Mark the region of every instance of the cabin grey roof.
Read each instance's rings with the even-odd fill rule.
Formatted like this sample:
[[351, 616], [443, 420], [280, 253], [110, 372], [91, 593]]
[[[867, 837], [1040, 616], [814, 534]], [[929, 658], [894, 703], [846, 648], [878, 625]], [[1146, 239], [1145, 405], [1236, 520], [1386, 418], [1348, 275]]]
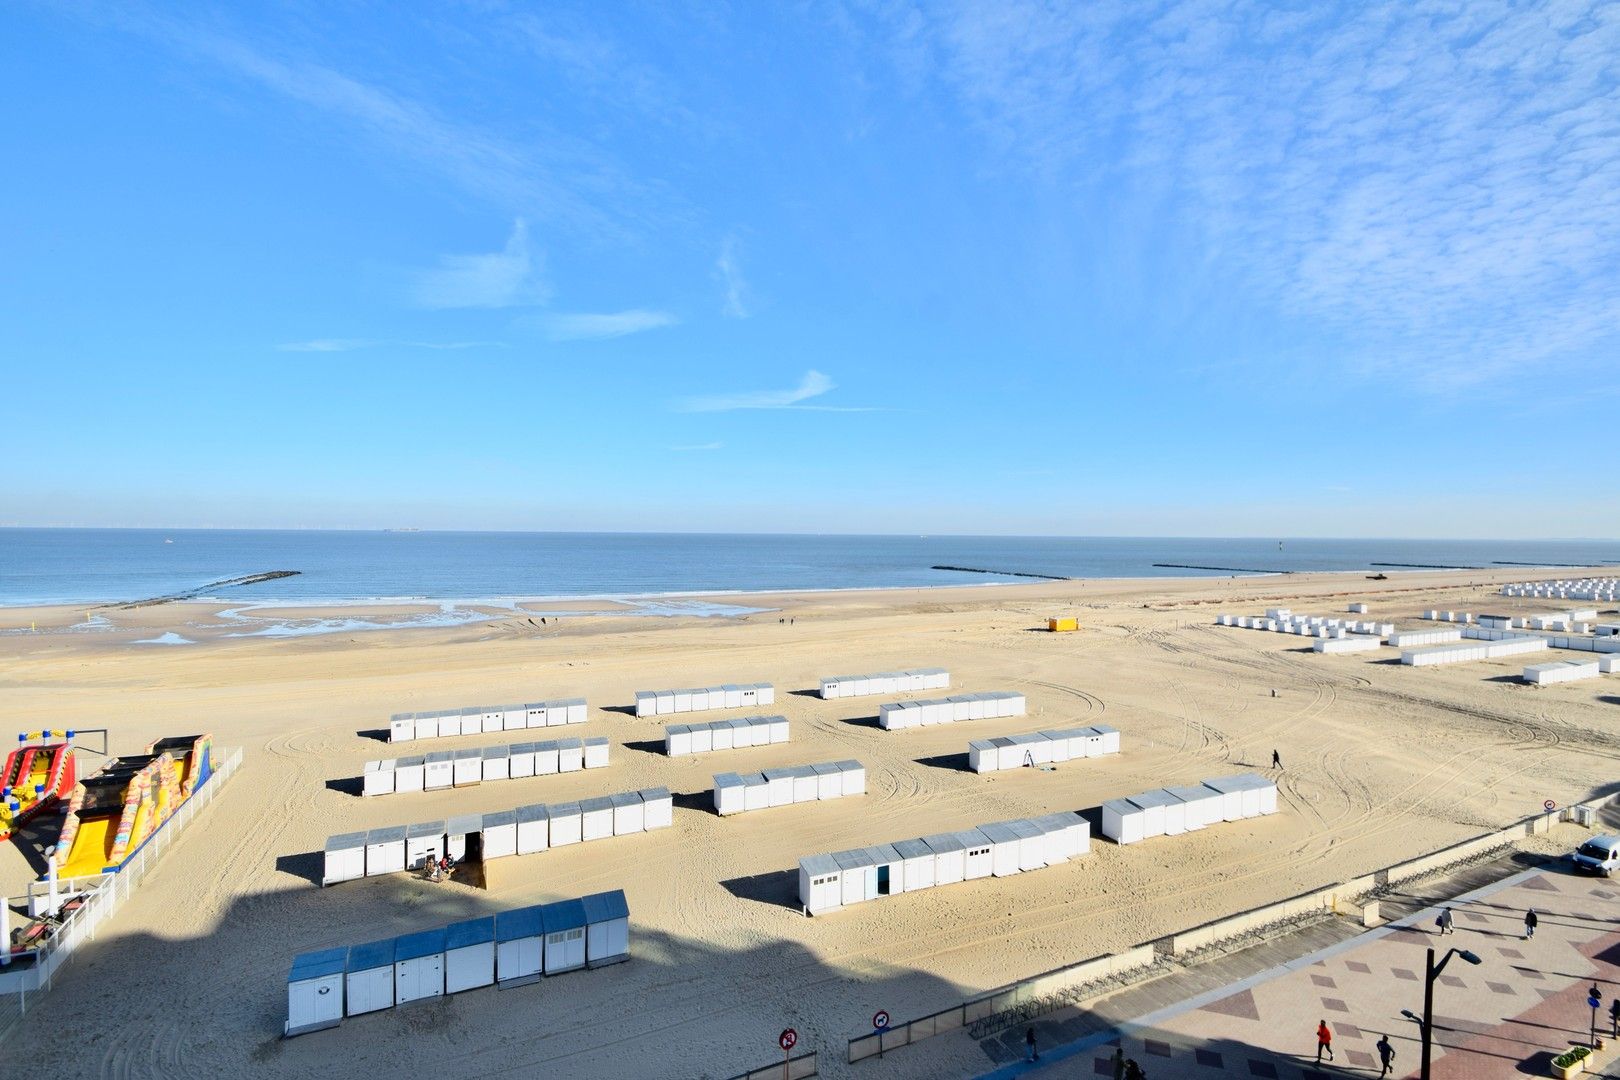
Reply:
[[818, 775], [826, 775], [841, 774], [842, 770], [836, 763], [819, 763], [809, 767]]
[[583, 903], [578, 899], [570, 899], [542, 905], [541, 910], [545, 933], [550, 934], [571, 929], [581, 928], [587, 925], [587, 919]]
[[1174, 805], [1179, 804], [1180, 801], [1162, 790], [1155, 790], [1131, 796], [1128, 801], [1144, 809]]
[[516, 819], [519, 823], [526, 823], [547, 820], [549, 816], [547, 807], [543, 804], [533, 804], [520, 807], [515, 811]]
[[445, 833], [445, 822], [441, 821], [425, 822], [409, 825], [406, 829], [406, 839], [416, 839], [441, 836]]
[[1200, 786], [1180, 786], [1163, 789], [1169, 794], [1185, 802], [1190, 802], [1216, 798], [1219, 794], [1206, 787]]
[[406, 826], [389, 826], [370, 830], [365, 835], [367, 845], [402, 842], [406, 839], [407, 831]]
[[665, 730], [667, 734], [689, 734], [693, 728], [689, 725], [683, 724], [672, 724], [667, 726]]
[[510, 746], [494, 746], [483, 749], [482, 756], [484, 760], [489, 760], [509, 758], [514, 748]]
[[429, 763], [453, 762], [455, 755], [450, 751], [435, 751], [425, 755], [425, 761]]
[[554, 740], [546, 740], [535, 743], [536, 753], [556, 753], [560, 751], [561, 747], [559, 742]]
[[900, 854], [891, 844], [879, 844], [866, 849], [877, 864], [890, 863], [902, 861]]
[[992, 823], [980, 826], [979, 831], [989, 840], [994, 843], [1010, 843], [1019, 839], [1018, 834], [1011, 829], [1009, 823]]
[[481, 816], [481, 830], [488, 830], [493, 828], [515, 824], [517, 820], [517, 812], [513, 810], [490, 811]]
[[493, 916], [485, 916], [451, 924], [445, 928], [445, 938], [444, 947], [448, 950], [493, 942], [495, 938], [495, 920]]
[[540, 936], [543, 932], [542, 905], [533, 905], [501, 912], [495, 916], [497, 941], [507, 941]]
[[829, 854], [817, 854], [800, 859], [801, 871], [813, 877], [839, 872], [841, 868], [835, 858]]
[[1140, 812], [1140, 808], [1128, 799], [1121, 798], [1106, 801], [1101, 804], [1104, 810], [1108, 810], [1118, 815], [1123, 816]]
[[835, 853], [830, 856], [836, 863], [841, 870], [850, 870], [876, 865], [867, 849], [856, 849]]
[[583, 746], [605, 746], [609, 744], [608, 738], [604, 737], [592, 737], [584, 740]]
[[898, 840], [891, 845], [904, 859], [933, 858], [934, 852], [922, 839]]
[[745, 773], [741, 775], [744, 785], [748, 787], [762, 787], [768, 784], [762, 773]]
[[527, 742], [525, 743], [512, 744], [508, 749], [512, 756], [531, 754], [534, 753], [537, 747], [537, 743]]
[[968, 849], [987, 846], [992, 842], [989, 837], [985, 835], [981, 828], [955, 831], [954, 836]]
[[481, 759], [484, 755], [484, 751], [478, 748], [464, 748], [454, 751], [454, 758], [459, 761], [473, 759]]
[[715, 774], [713, 778], [715, 789], [745, 786], [742, 775], [732, 772]]
[[610, 797], [594, 797], [581, 800], [579, 804], [581, 813], [599, 812], [604, 810], [611, 811], [613, 803]]
[[614, 808], [633, 806], [641, 806], [643, 802], [639, 792], [617, 793], [609, 798]]
[[960, 834], [952, 833], [930, 835], [921, 839], [936, 855], [964, 851], [967, 845], [962, 840]]
[[1240, 792], [1245, 786], [1239, 778], [1234, 776], [1209, 778], [1202, 781], [1203, 785], [1223, 794], [1228, 794], [1234, 792]]
[[1027, 819], [1017, 819], [1005, 823], [1010, 830], [1021, 840], [1042, 837], [1046, 831]]
[[623, 890], [614, 890], [586, 896], [580, 899], [588, 923], [593, 925], [617, 919], [627, 919], [629, 915], [628, 905]]
[[834, 763], [835, 767], [844, 772], [855, 771], [863, 771], [864, 769], [860, 762], [852, 759], [839, 761]]
[[445, 830], [448, 835], [455, 836], [464, 836], [481, 831], [482, 825], [482, 814], [464, 814], [449, 818]]
[[414, 755], [397, 759], [397, 769], [404, 769], [424, 766], [425, 762], [425, 756], [421, 755]]
[[348, 972], [357, 972], [390, 966], [394, 963], [395, 945], [395, 938], [390, 938], [352, 946], [348, 949], [347, 968]]
[[343, 973], [346, 968], [347, 950], [341, 947], [302, 954], [294, 958], [289, 974], [288, 982], [296, 982]]
[[327, 839], [324, 850], [328, 852], [347, 850], [351, 850], [362, 847], [366, 844], [368, 834], [364, 832], [355, 832], [331, 836]]
[[767, 782], [784, 779], [791, 780], [795, 774], [791, 768], [773, 768], [771, 769], [764, 769], [761, 774]]
[[653, 788], [643, 789], [639, 792], [642, 797], [644, 802], [651, 802], [661, 800], [671, 800], [671, 794], [667, 788], [663, 787], [655, 787]]
[[582, 740], [578, 738], [567, 738], [558, 740], [559, 749], [581, 749], [584, 745]]
[[395, 963], [444, 952], [447, 931], [442, 927], [403, 936], [395, 940]]

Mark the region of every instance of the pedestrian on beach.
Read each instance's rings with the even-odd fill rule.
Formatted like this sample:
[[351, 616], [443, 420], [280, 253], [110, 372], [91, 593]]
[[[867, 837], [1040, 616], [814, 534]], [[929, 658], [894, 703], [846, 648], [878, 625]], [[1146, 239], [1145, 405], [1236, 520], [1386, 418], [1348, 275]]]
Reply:
[[1134, 1059], [1127, 1059], [1125, 1066], [1125, 1080], [1146, 1080], [1146, 1075], [1144, 1071]]
[[1538, 915], [1533, 908], [1527, 910], [1524, 920], [1525, 932], [1523, 938], [1527, 940], [1533, 937], [1538, 924]]
[[1324, 1052], [1328, 1058], [1332, 1062], [1334, 1056], [1331, 1044], [1333, 1034], [1323, 1018], [1319, 1023], [1316, 1033], [1317, 1037], [1317, 1050], [1316, 1060], [1319, 1065]]
[[1620, 1038], [1620, 995], [1617, 995], [1610, 1008], [1610, 1017], [1611, 1021], [1612, 1037]]
[[1454, 933], [1453, 920], [1453, 916], [1449, 906], [1443, 908], [1436, 921], [1440, 934]]
[[1376, 1045], [1382, 1067], [1380, 1074], [1380, 1078], [1388, 1075], [1392, 1068], [1395, 1055], [1395, 1051], [1389, 1040], [1388, 1034], [1384, 1034]]
[[1274, 748], [1272, 755], [1272, 767], [1277, 770], [1281, 771], [1283, 767], [1280, 758], [1279, 752]]
[[1026, 1029], [1026, 1034], [1025, 1039], [1027, 1051], [1027, 1060], [1031, 1062], [1038, 1060], [1037, 1042], [1034, 1028], [1032, 1026]]

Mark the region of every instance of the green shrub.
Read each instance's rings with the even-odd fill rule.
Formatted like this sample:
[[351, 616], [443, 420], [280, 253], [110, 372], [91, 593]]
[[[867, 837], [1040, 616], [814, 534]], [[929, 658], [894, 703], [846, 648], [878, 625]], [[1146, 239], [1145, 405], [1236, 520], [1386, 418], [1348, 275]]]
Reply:
[[1592, 1052], [1590, 1048], [1585, 1046], [1575, 1046], [1563, 1054], [1554, 1058], [1552, 1064], [1560, 1068], [1567, 1068], [1587, 1058]]

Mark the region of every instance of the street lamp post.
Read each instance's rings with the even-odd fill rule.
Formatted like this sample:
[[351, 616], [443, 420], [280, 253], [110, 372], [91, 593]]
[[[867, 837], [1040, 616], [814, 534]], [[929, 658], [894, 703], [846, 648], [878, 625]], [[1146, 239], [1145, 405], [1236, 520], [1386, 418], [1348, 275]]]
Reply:
[[1434, 984], [1453, 955], [1458, 956], [1470, 964], [1477, 965], [1482, 963], [1480, 957], [1468, 950], [1452, 948], [1436, 964], [1434, 949], [1427, 949], [1424, 1006], [1421, 1019], [1409, 1010], [1402, 1010], [1402, 1015], [1418, 1023], [1421, 1031], [1421, 1061], [1420, 1080], [1431, 1080], [1432, 1021], [1433, 1015], [1433, 996]]

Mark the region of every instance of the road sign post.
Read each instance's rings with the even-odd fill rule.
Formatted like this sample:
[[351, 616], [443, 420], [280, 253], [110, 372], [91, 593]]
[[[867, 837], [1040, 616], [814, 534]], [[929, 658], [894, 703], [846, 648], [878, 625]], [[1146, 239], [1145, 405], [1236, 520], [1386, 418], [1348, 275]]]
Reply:
[[779, 1045], [784, 1054], [784, 1063], [783, 1080], [790, 1080], [790, 1070], [791, 1052], [797, 1042], [798, 1037], [795, 1029], [787, 1028], [779, 1036]]
[[1586, 1000], [1591, 1010], [1591, 1019], [1589, 1045], [1595, 1049], [1597, 1044], [1595, 1032], [1597, 1011], [1603, 1002], [1595, 984]]
[[886, 1010], [879, 1009], [874, 1015], [872, 1022], [876, 1034], [878, 1038], [879, 1053], [880, 1060], [883, 1053], [883, 1034], [888, 1029], [890, 1022], [890, 1017]]

